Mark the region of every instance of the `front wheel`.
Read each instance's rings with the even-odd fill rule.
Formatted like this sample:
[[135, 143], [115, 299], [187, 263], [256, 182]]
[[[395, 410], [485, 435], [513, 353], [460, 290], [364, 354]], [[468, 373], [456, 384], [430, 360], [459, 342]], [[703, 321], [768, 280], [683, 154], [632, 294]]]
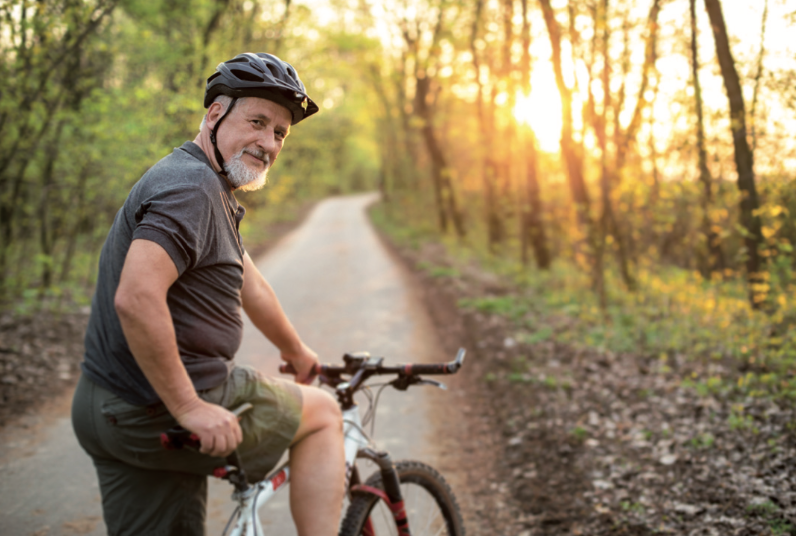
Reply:
[[[452, 491], [442, 475], [428, 465], [413, 461], [400, 461], [395, 464], [408, 521], [412, 536], [440, 535], [447, 536], [464, 536], [465, 532], [460, 510]], [[387, 504], [377, 496], [363, 491], [355, 491], [340, 530], [339, 536], [383, 536], [399, 534], [392, 514]], [[377, 472], [367, 479], [366, 485], [383, 489], [381, 474]]]

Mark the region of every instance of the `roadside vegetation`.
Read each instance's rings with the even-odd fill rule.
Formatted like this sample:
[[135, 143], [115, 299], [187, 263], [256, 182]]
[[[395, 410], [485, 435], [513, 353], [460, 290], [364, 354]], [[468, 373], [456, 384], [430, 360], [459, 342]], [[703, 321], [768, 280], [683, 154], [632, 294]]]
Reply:
[[[529, 270], [517, 260], [493, 256], [487, 249], [464, 244], [454, 238], [441, 237], [427, 229], [409, 229], [389, 218], [383, 205], [372, 211], [375, 223], [403, 246], [417, 249], [429, 241], [445, 246], [452, 266], [438, 266], [423, 260], [419, 267], [435, 278], [456, 277], [470, 265], [497, 275], [501, 283], [481, 296], [462, 299], [458, 304], [461, 309], [499, 315], [511, 320], [513, 339], [530, 344], [548, 341], [613, 353], [627, 353], [658, 361], [665, 370], [669, 361], [675, 358], [702, 362], [730, 364], [724, 377], [712, 374], [707, 366], [700, 375], [694, 374], [682, 378], [683, 385], [691, 387], [704, 394], [721, 393], [738, 397], [774, 397], [790, 408], [796, 400], [796, 338], [793, 333], [796, 310], [784, 292], [774, 313], [749, 308], [744, 281], [736, 278], [705, 280], [698, 273], [675, 267], [638, 272], [638, 289], [634, 292], [613, 291], [604, 310], [591, 289], [588, 276], [564, 260], [557, 260], [549, 271]], [[608, 288], [621, 289], [618, 275], [607, 270]]]

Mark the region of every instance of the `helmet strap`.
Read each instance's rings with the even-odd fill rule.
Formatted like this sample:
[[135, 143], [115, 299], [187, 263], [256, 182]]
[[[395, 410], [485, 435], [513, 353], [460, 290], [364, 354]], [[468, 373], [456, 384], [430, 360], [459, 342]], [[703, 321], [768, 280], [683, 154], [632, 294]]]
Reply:
[[233, 97], [232, 100], [222, 116], [219, 118], [210, 134], [210, 139], [213, 146], [216, 160], [220, 168], [219, 174], [226, 177], [226, 172], [224, 168], [224, 161], [217, 144], [217, 139], [216, 137], [220, 124], [231, 111], [236, 103], [238, 97]]

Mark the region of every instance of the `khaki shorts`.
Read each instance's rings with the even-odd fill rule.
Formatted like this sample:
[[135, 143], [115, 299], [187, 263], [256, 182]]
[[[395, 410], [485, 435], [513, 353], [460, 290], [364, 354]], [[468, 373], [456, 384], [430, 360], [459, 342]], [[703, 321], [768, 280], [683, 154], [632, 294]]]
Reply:
[[[72, 411], [73, 427], [81, 445], [92, 458], [97, 471], [102, 497], [104, 518], [110, 535], [158, 536], [163, 535], [203, 535], [207, 489], [206, 476], [212, 474], [214, 468], [225, 465], [225, 459], [212, 457], [187, 449], [176, 451], [165, 450], [160, 443], [160, 434], [177, 424], [162, 404], [144, 407], [132, 405], [82, 376], [74, 396]], [[277, 463], [292, 441], [300, 423], [302, 400], [300, 388], [291, 382], [265, 377], [249, 367], [235, 367], [225, 384], [200, 394], [204, 400], [232, 409], [245, 402], [251, 402], [255, 407], [243, 415], [241, 422], [244, 439], [237, 449], [249, 481], [261, 480]]]

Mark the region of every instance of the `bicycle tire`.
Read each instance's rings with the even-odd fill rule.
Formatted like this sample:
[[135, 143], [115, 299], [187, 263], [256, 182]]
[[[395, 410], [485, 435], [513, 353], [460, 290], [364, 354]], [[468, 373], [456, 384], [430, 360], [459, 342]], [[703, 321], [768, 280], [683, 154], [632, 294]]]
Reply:
[[[410, 529], [413, 536], [439, 535], [452, 536], [465, 536], [465, 531], [459, 506], [451, 489], [441, 474], [431, 467], [423, 463], [414, 461], [400, 461], [395, 464], [399, 479]], [[374, 494], [362, 491], [354, 491], [338, 536], [361, 536], [366, 520], [370, 518], [374, 525], [375, 536], [392, 535], [398, 534], [392, 515], [384, 502]], [[376, 472], [365, 481], [367, 486], [383, 489], [380, 472]]]

